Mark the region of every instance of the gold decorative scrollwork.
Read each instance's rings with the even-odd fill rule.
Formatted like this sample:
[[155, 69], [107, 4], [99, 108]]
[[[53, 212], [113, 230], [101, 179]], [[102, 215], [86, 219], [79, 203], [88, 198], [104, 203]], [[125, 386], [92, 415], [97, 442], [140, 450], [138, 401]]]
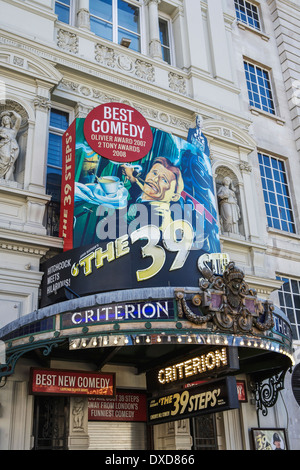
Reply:
[[199, 280], [199, 291], [191, 293], [182, 288], [175, 289], [175, 296], [177, 300], [179, 318], [185, 318], [192, 323], [199, 325], [203, 325], [210, 322], [210, 327], [215, 330], [219, 330], [236, 334], [240, 333], [247, 334], [260, 333], [269, 330], [274, 326], [274, 322], [272, 313], [274, 308], [271, 302], [258, 300], [256, 292], [248, 286], [244, 279], [244, 273], [231, 261], [227, 266], [222, 276], [215, 275], [209, 268], [205, 267], [201, 272], [203, 277]]

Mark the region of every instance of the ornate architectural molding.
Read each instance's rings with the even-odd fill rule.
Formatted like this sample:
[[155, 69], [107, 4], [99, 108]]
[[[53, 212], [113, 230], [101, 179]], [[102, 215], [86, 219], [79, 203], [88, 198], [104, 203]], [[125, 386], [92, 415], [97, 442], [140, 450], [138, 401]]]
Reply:
[[186, 82], [183, 76], [180, 75], [173, 72], [169, 72], [169, 88], [178, 93], [185, 94], [186, 94]]
[[[35, 79], [41, 79], [45, 82], [58, 84], [57, 83], [61, 80], [62, 76], [52, 64], [55, 62], [52, 57], [42, 57], [38, 50], [31, 47], [26, 49], [24, 44], [2, 37], [0, 37], [1, 49], [0, 64], [5, 69], [13, 69], [15, 73], [17, 71]], [[50, 59], [52, 63], [44, 59]]]
[[155, 82], [155, 71], [154, 66], [150, 63], [140, 59], [135, 59], [126, 54], [119, 52], [115, 49], [101, 44], [95, 44], [95, 60], [101, 65], [128, 73], [146, 81], [151, 82]]
[[251, 173], [252, 171], [252, 165], [248, 163], [244, 162], [241, 162], [239, 166], [241, 172], [247, 173]]
[[274, 322], [272, 312], [274, 309], [272, 302], [258, 300], [256, 292], [250, 288], [244, 280], [244, 273], [231, 262], [227, 266], [223, 276], [215, 275], [208, 267], [201, 270], [203, 277], [199, 282], [199, 292], [190, 293], [183, 288], [179, 288], [175, 289], [179, 314], [180, 318], [186, 319], [192, 323], [199, 325], [206, 325], [210, 329], [236, 334], [247, 334], [260, 335], [269, 330], [274, 326]]
[[60, 29], [59, 28], [57, 35], [57, 44], [59, 48], [65, 50], [63, 51], [71, 52], [76, 54], [78, 51], [78, 38], [76, 34], [71, 32]]
[[51, 100], [48, 99], [48, 98], [41, 96], [36, 96], [33, 102], [36, 109], [44, 110], [47, 111], [51, 109]]
[[[118, 102], [120, 101], [119, 97], [109, 94], [105, 93], [103, 90], [90, 87], [87, 87], [68, 79], [63, 79], [57, 87], [66, 90], [68, 90], [72, 93], [74, 93], [79, 96], [84, 96], [96, 100], [99, 104], [109, 102]], [[144, 107], [137, 103], [133, 102], [128, 102], [128, 104], [132, 106], [136, 109], [140, 111], [145, 117], [147, 119], [155, 120], [164, 124], [168, 124], [180, 130], [183, 130], [186, 134], [190, 126], [190, 121], [179, 117], [178, 116], [169, 114], [165, 112], [161, 112], [156, 108]]]

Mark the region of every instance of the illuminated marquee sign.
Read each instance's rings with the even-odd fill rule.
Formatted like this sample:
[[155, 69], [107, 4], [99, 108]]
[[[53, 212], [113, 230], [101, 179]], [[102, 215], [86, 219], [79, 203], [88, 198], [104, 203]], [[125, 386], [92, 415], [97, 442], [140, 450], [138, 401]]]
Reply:
[[58, 395], [88, 395], [112, 397], [115, 395], [115, 373], [92, 373], [80, 371], [72, 371], [48, 369], [43, 369], [31, 368], [31, 394], [41, 395], [45, 394]]
[[237, 351], [234, 347], [228, 348], [224, 347], [211, 350], [198, 355], [190, 355], [180, 359], [179, 361], [152, 370], [147, 373], [147, 384], [150, 391], [162, 390], [183, 382], [192, 381], [196, 380], [197, 378], [220, 374], [225, 371], [234, 370], [238, 370], [239, 366]]
[[65, 313], [61, 316], [62, 328], [69, 328], [75, 326], [82, 325], [107, 323], [116, 321], [121, 322], [133, 321], [162, 320], [174, 320], [174, 300], [162, 300], [160, 301], [155, 301], [132, 303], [122, 303], [110, 304], [102, 306], [93, 307], [88, 309]]
[[227, 365], [227, 352], [226, 348], [222, 348], [222, 350], [217, 350], [188, 360], [160, 370], [158, 374], [158, 379], [159, 383], [163, 384], [172, 382], [197, 375], [207, 371], [211, 371], [216, 368]]
[[148, 424], [154, 424], [165, 423], [175, 420], [188, 418], [205, 414], [218, 412], [232, 409], [239, 408], [239, 404], [237, 392], [236, 379], [232, 376], [210, 382], [184, 390], [177, 390], [169, 394], [151, 398], [148, 401]]

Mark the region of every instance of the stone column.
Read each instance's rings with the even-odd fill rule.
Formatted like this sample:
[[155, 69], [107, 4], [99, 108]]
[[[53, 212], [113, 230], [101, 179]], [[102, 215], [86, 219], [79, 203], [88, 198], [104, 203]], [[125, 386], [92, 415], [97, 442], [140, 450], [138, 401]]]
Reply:
[[189, 67], [192, 63], [193, 67], [198, 67], [201, 71], [208, 73], [209, 69], [207, 57], [206, 42], [204, 32], [202, 12], [201, 3], [197, 0], [188, 0], [187, 5], [185, 10], [187, 29], [186, 27], [189, 46], [190, 56], [190, 60]]
[[47, 164], [47, 147], [48, 137], [49, 115], [51, 105], [50, 96], [50, 92], [48, 84], [38, 81], [36, 91], [36, 95], [34, 99], [35, 113], [35, 123], [31, 154], [26, 161], [31, 163], [29, 173], [29, 181], [28, 190], [41, 194], [45, 193], [44, 185], [45, 181], [45, 171]]
[[184, 419], [164, 424], [154, 425], [154, 446], [155, 450], [191, 450], [192, 444], [192, 437], [190, 433], [190, 427], [188, 419]]
[[70, 398], [70, 407], [69, 426], [68, 449], [71, 450], [87, 450], [89, 446], [88, 423], [88, 397], [75, 396]]
[[89, 0], [79, 0], [78, 6], [77, 17], [77, 24], [79, 28], [87, 30], [90, 30], [90, 19], [89, 4]]
[[223, 79], [232, 82], [232, 78], [231, 63], [227, 39], [226, 35], [227, 35], [225, 26], [224, 15], [222, 4], [222, 0], [216, 0], [212, 1], [208, 1], [208, 22], [210, 37], [212, 56], [212, 60], [215, 78]]
[[160, 37], [159, 32], [158, 6], [161, 0], [146, 0], [144, 4], [148, 5], [149, 19], [149, 32], [150, 36], [149, 47], [150, 56], [153, 58], [162, 60], [162, 53]]

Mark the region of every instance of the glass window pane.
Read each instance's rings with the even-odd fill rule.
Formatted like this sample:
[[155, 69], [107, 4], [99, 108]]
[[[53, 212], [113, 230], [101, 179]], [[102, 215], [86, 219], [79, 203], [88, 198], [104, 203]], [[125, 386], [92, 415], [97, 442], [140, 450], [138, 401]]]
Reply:
[[163, 45], [168, 46], [169, 46], [169, 38], [168, 29], [168, 25], [167, 21], [160, 19], [159, 20], [159, 24], [160, 40]]
[[95, 33], [97, 35], [105, 39], [112, 41], [113, 37], [112, 36], [112, 25], [99, 19], [91, 17], [90, 19], [91, 31]]
[[268, 190], [274, 192], [274, 185], [272, 180], [268, 179], [267, 180], [267, 186]]
[[58, 170], [54, 170], [50, 168], [47, 172], [47, 194], [51, 195], [52, 197], [52, 202], [59, 202], [61, 198], [61, 172], [60, 170], [60, 174]]
[[294, 311], [292, 309], [288, 308], [286, 310], [287, 315], [289, 320], [294, 323], [295, 322]]
[[277, 194], [282, 194], [283, 192], [282, 186], [281, 184], [276, 182], [275, 185]]
[[300, 299], [299, 295], [294, 295], [294, 307], [298, 309], [300, 309]]
[[90, 0], [90, 7], [89, 7], [91, 15], [96, 16], [107, 21], [112, 22], [113, 17], [112, 8], [112, 0]]
[[140, 33], [139, 10], [139, 8], [135, 6], [130, 4], [123, 0], [118, 0], [118, 25], [123, 28], [127, 29], [135, 33]]
[[269, 192], [269, 199], [270, 203], [274, 204], [275, 206], [276, 202], [276, 198], [275, 193], [271, 192]]
[[163, 60], [168, 63], [170, 64], [171, 63], [170, 50], [169, 48], [163, 47], [162, 48], [162, 52]]
[[50, 118], [50, 126], [59, 129], [65, 130], [68, 128], [69, 124], [69, 114], [66, 112], [54, 109], [51, 109]]
[[271, 158], [271, 162], [272, 166], [274, 169], [278, 169], [278, 160], [274, 159], [276, 158]]
[[55, 14], [57, 14], [58, 18], [58, 20], [63, 22], [69, 24], [70, 20], [70, 0], [61, 0], [55, 2]]
[[48, 165], [50, 165], [57, 166], [61, 168], [62, 166], [62, 136], [50, 133], [49, 135], [48, 152]]
[[119, 27], [118, 36], [118, 43], [120, 44], [122, 40], [122, 38], [130, 39], [131, 41], [129, 48], [138, 52], [140, 52], [140, 37], [134, 34], [120, 28]]
[[288, 280], [283, 284], [283, 285], [282, 287], [285, 292], [290, 292], [290, 284]]
[[271, 215], [274, 217], [278, 218], [278, 211], [276, 206], [272, 205], [271, 206]]
[[[292, 280], [291, 283], [293, 293], [300, 293], [299, 289], [300, 285], [300, 283], [298, 281], [294, 280]], [[300, 308], [300, 306], [298, 307], [296, 308]]]

